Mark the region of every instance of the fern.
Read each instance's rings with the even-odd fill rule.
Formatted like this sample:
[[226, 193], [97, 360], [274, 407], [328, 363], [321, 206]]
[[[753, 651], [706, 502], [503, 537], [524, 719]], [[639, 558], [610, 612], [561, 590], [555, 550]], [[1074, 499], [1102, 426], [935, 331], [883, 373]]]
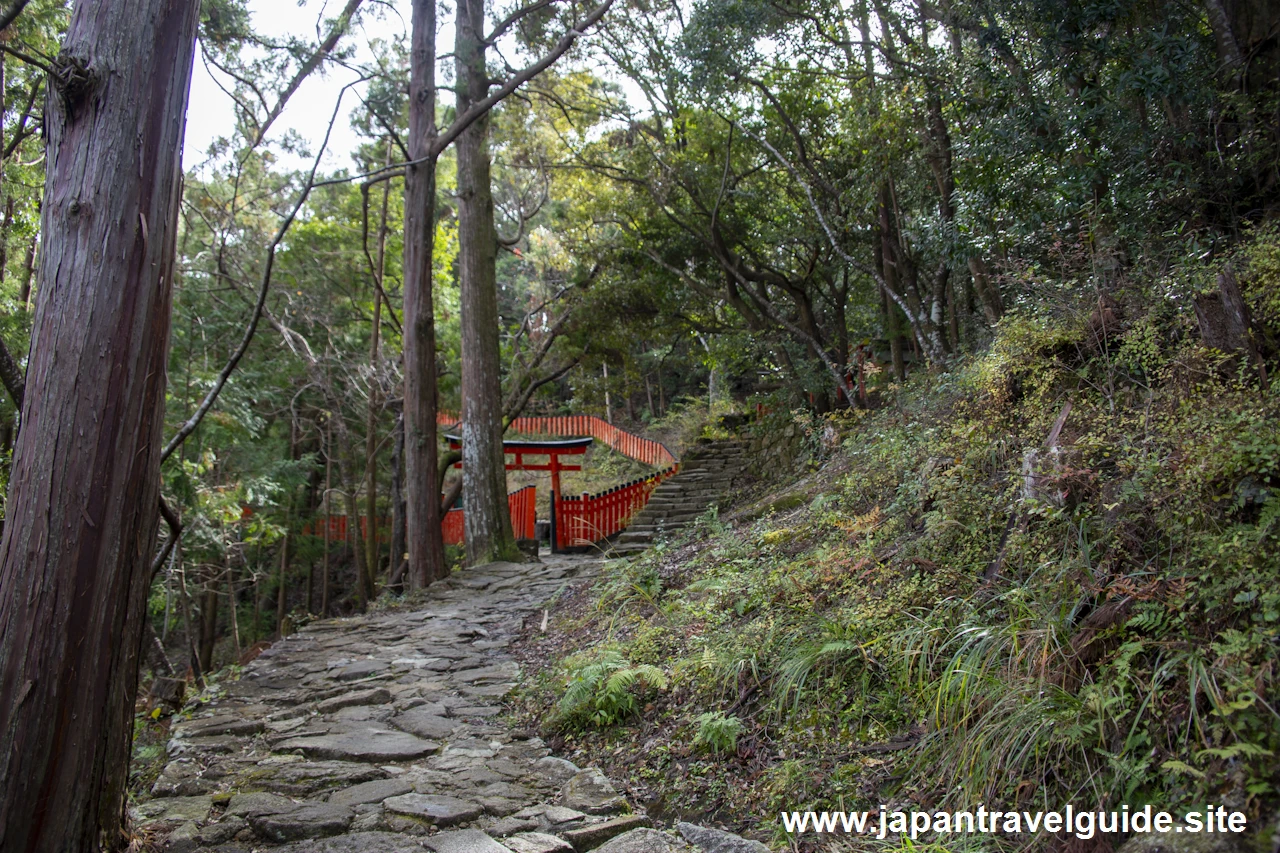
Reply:
[[744, 728], [743, 722], [738, 717], [715, 711], [702, 714], [695, 718], [698, 728], [694, 741], [694, 745], [703, 747], [717, 754], [732, 753], [737, 749], [737, 741]]
[[656, 666], [645, 664], [632, 666], [617, 650], [603, 651], [597, 659], [573, 670], [566, 690], [559, 703], [560, 723], [563, 727], [585, 726], [606, 727], [631, 716], [637, 710], [639, 697], [652, 690], [664, 690], [669, 683], [666, 674]]

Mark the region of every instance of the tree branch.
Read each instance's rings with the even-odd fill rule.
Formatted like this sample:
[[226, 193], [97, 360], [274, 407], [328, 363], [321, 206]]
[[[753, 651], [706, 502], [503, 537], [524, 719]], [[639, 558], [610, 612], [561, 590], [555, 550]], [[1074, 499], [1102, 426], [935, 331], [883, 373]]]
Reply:
[[53, 74], [53, 69], [49, 63], [18, 50], [0, 42], [0, 50], [11, 55], [25, 63], [33, 66], [43, 71], [47, 74]]
[[363, 0], [348, 0], [347, 5], [337, 19], [332, 30], [318, 48], [302, 65], [281, 94], [275, 107], [271, 109], [264, 121], [260, 126], [257, 136], [250, 148], [255, 148], [262, 142], [273, 123], [283, 111], [289, 100], [305, 80], [332, 52], [340, 39], [346, 32], [355, 13]]
[[240, 343], [200, 405], [163, 449], [161, 457], [162, 463], [189, 437], [212, 408], [230, 376], [247, 350], [254, 336], [264, 308], [271, 281], [277, 249], [315, 186], [314, 180], [338, 117], [343, 99], [347, 91], [365, 80], [361, 79], [350, 83], [343, 87], [338, 97], [324, 138], [302, 190], [295, 204], [280, 226], [268, 247], [257, 301], [248, 325]]
[[150, 576], [153, 581], [178, 542], [183, 532], [183, 527], [177, 515], [169, 506], [161, 494], [159, 498], [159, 508], [160, 514], [165, 521], [170, 531], [170, 535], [161, 551], [152, 562]]
[[0, 33], [8, 28], [21, 13], [28, 4], [29, 0], [13, 0], [7, 8], [0, 12]]
[[430, 151], [423, 157], [344, 178], [331, 179], [315, 186], [325, 186], [365, 180], [370, 183], [405, 174], [405, 169], [434, 162], [440, 154], [476, 121], [503, 100], [556, 62], [586, 31], [599, 22], [615, 0], [606, 0], [585, 18], [566, 32], [552, 49], [540, 59], [515, 74], [500, 89], [474, 104], [454, 120], [448, 128], [436, 137]]
[[537, 1], [516, 10], [502, 21], [498, 23], [492, 32], [484, 38], [487, 45], [493, 45], [512, 26], [526, 16], [553, 5], [556, 0], [535, 0]]
[[27, 123], [33, 113], [34, 104], [41, 89], [43, 81], [37, 80], [33, 85], [22, 115], [11, 139], [0, 156], [0, 159], [7, 160], [21, 144], [26, 139], [33, 135], [36, 131], [27, 129]]

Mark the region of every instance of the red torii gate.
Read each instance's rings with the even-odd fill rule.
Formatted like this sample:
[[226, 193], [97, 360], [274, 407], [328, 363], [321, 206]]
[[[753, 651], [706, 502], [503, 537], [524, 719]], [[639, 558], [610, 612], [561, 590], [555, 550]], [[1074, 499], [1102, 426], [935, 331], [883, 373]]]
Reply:
[[[559, 549], [560, 538], [557, 534], [557, 523], [562, 493], [560, 475], [561, 471], [581, 471], [581, 464], [572, 465], [561, 462], [561, 456], [582, 456], [594, 441], [590, 436], [559, 440], [503, 440], [504, 455], [514, 456], [514, 461], [505, 463], [505, 470], [546, 471], [551, 474], [551, 544], [553, 552]], [[462, 446], [461, 436], [445, 435], [451, 450], [460, 451]], [[544, 463], [526, 462], [525, 456], [546, 456], [549, 460]], [[462, 463], [458, 462], [453, 467], [461, 469]]]
[[[551, 547], [553, 551], [591, 546], [625, 529], [634, 515], [643, 508], [659, 484], [680, 470], [679, 460], [660, 442], [627, 432], [594, 415], [568, 415], [564, 416], [524, 416], [513, 421], [509, 428], [519, 434], [571, 437], [560, 441], [503, 441], [508, 453], [516, 454], [516, 462], [507, 464], [507, 469], [551, 470], [553, 483]], [[592, 438], [630, 458], [658, 469], [655, 473], [627, 482], [596, 495], [583, 494], [579, 497], [566, 497], [561, 492], [558, 471], [580, 470], [580, 466], [568, 466], [560, 462], [558, 456], [584, 453]], [[462, 541], [461, 510], [446, 513], [446, 535], [452, 533], [457, 543]], [[457, 412], [442, 410], [437, 413], [437, 424], [455, 428], [460, 419]], [[534, 467], [523, 463], [523, 455], [550, 455], [547, 465]], [[569, 448], [576, 442], [582, 442], [582, 449], [575, 452]], [[515, 519], [517, 499], [509, 495]], [[545, 451], [549, 449], [561, 448], [553, 457]]]

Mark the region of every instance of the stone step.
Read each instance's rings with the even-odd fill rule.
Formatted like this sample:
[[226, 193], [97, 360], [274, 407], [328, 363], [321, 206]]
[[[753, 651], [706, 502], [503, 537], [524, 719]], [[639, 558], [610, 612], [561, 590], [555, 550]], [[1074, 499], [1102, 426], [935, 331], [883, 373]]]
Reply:
[[649, 517], [665, 517], [675, 515], [688, 515], [695, 516], [704, 513], [707, 507], [716, 502], [712, 501], [694, 503], [678, 506], [671, 506], [647, 508], [634, 517], [636, 521]]
[[679, 493], [711, 490], [728, 487], [732, 483], [732, 478], [718, 478], [705, 480], [695, 480], [680, 482], [673, 482], [667, 490], [659, 489], [655, 490], [654, 495], [672, 493]]
[[[633, 529], [628, 527], [628, 533], [643, 533], [648, 534], [669, 533], [677, 531], [689, 526], [688, 520], [663, 520], [662, 524], [644, 525], [638, 525]], [[624, 538], [628, 534], [623, 534]]]
[[651, 505], [655, 508], [662, 508], [674, 506], [703, 506], [718, 499], [722, 492], [709, 492], [702, 494], [695, 494], [675, 496], [665, 496], [660, 499], [652, 499], [646, 507]]
[[627, 530], [643, 530], [648, 529], [655, 530], [659, 529], [668, 530], [685, 527], [696, 521], [699, 515], [663, 517], [643, 520], [637, 524], [631, 526]]
[[629, 526], [616, 541], [613, 550], [614, 555], [628, 555], [637, 553], [652, 545], [655, 536], [675, 532], [688, 526], [706, 513], [709, 507], [720, 504], [725, 496], [731, 492], [745, 470], [748, 453], [748, 443], [737, 440], [718, 440], [695, 445], [683, 456], [680, 473], [657, 486], [644, 508], [634, 516]]

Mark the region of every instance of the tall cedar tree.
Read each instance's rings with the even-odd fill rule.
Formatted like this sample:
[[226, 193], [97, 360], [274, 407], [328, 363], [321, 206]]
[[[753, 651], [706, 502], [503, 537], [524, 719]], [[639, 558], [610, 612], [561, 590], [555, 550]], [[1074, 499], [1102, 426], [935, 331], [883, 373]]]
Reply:
[[101, 0], [77, 4], [51, 79], [47, 109], [48, 159], [36, 312], [24, 405], [0, 550], [0, 848], [9, 853], [92, 851], [120, 845], [138, 666], [159, 504], [159, 472], [183, 131], [199, 8], [199, 0]]
[[409, 150], [412, 161], [421, 161], [407, 169], [406, 178], [404, 242], [404, 315], [406, 507], [408, 558], [407, 574], [410, 587], [417, 590], [448, 574], [443, 548], [437, 466], [437, 388], [432, 280], [436, 193], [435, 168], [438, 155], [435, 115], [436, 0], [413, 0], [412, 23]]
[[[521, 560], [514, 538], [507, 503], [501, 388], [501, 360], [496, 281], [497, 238], [495, 229], [489, 145], [489, 117], [486, 112], [459, 136], [457, 143], [457, 182], [459, 213], [459, 265], [461, 316], [463, 501], [467, 562], [474, 565], [501, 559]], [[487, 97], [490, 85], [485, 58], [485, 0], [457, 0], [455, 49], [459, 115]]]
[[[502, 557], [518, 558], [506, 503], [496, 290], [496, 240], [488, 152], [488, 112], [496, 105], [557, 61], [585, 31], [599, 22], [615, 0], [605, 0], [581, 21], [568, 27], [554, 46], [536, 61], [502, 81], [491, 81], [485, 73], [485, 45], [498, 37], [497, 31], [484, 37], [485, 11], [483, 0], [466, 0], [457, 6], [458, 44], [455, 48], [460, 79], [457, 115], [442, 132], [435, 127], [435, 5], [427, 0], [414, 0], [410, 111], [410, 166], [407, 173], [405, 243], [405, 358], [406, 502], [409, 583], [417, 589], [447, 574], [442, 547], [436, 421], [435, 331], [430, 278], [434, 243], [435, 163], [446, 146], [458, 142], [462, 292], [464, 477], [469, 485], [465, 501], [468, 562], [479, 563]], [[499, 30], [545, 7], [543, 0], [536, 0], [509, 16]]]

